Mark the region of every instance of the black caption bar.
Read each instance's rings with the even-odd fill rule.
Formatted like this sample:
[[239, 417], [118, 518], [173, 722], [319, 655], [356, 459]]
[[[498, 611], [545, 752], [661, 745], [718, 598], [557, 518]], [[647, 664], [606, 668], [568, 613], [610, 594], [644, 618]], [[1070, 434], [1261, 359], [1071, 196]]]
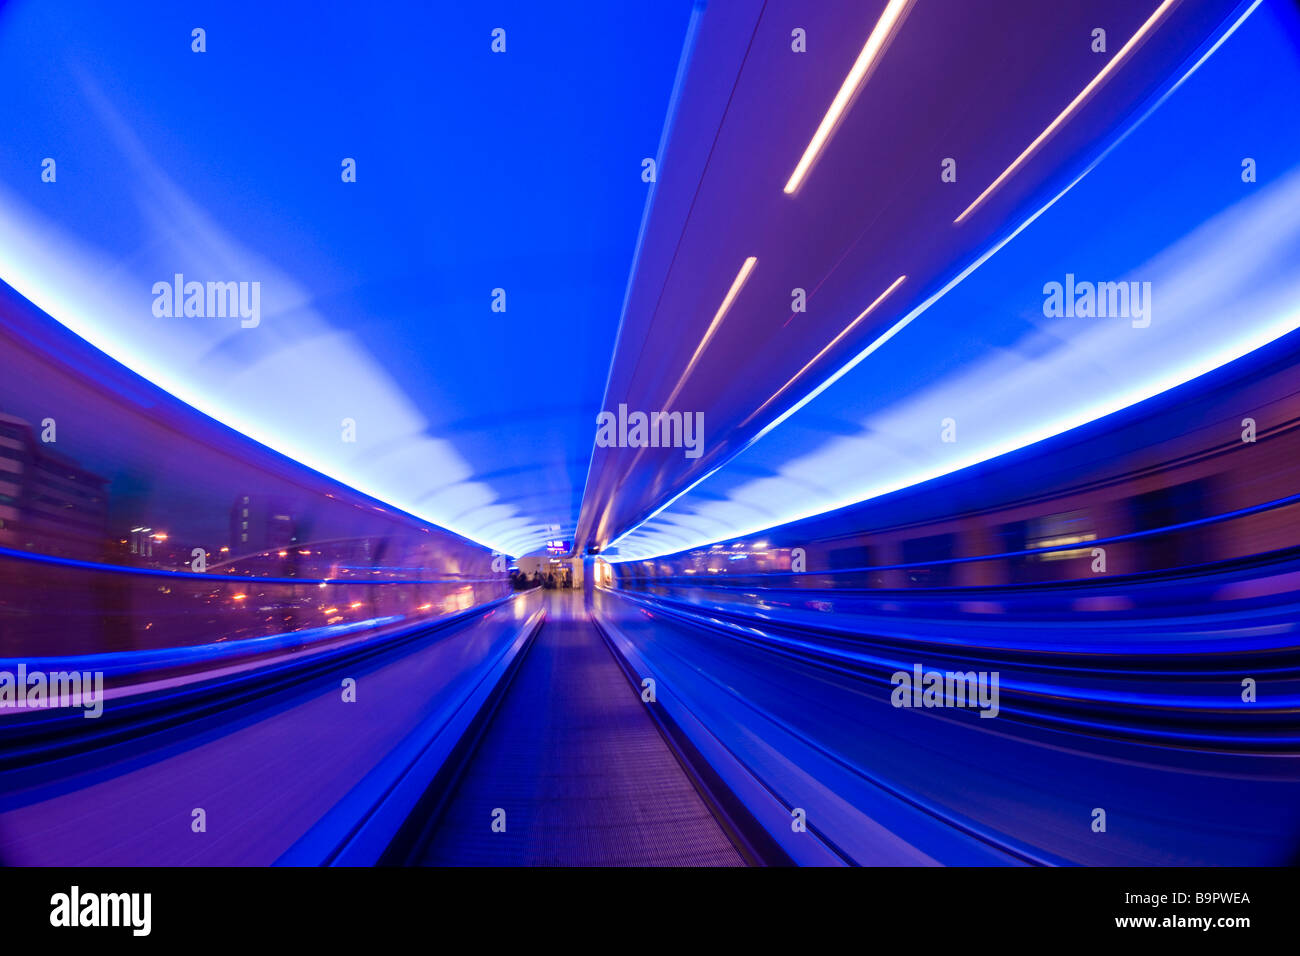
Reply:
[[1227, 942], [1286, 930], [1295, 924], [1296, 869], [918, 869], [868, 873], [777, 870], [724, 873], [696, 870], [447, 871], [430, 869], [187, 869], [0, 869], [0, 914], [8, 941], [47, 936], [81, 945], [112, 941], [116, 945], [188, 942], [339, 941], [405, 932], [420, 934], [476, 927], [494, 936], [565, 922], [580, 934], [597, 921], [653, 911], [656, 932], [702, 920], [732, 924], [792, 920], [789, 930], [812, 921], [847, 926], [874, 939], [914, 933], [917, 927], [980, 927], [982, 936], [1032, 933], [1046, 939], [1098, 938], [1181, 941], [1193, 936]]

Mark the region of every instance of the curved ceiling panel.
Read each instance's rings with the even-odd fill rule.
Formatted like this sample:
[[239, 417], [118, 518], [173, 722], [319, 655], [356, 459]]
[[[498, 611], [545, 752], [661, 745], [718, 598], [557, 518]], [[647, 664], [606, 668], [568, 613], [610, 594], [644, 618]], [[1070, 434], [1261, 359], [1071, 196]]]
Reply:
[[[1294, 16], [1278, 6], [1253, 9], [1218, 45], [1190, 63], [1187, 77], [1124, 135], [1112, 138], [1092, 166], [1015, 227], [970, 269], [950, 275], [947, 290], [892, 312], [847, 365], [809, 377], [814, 394], [731, 459], [612, 542], [620, 559], [654, 556], [749, 533], [879, 495], [995, 457], [1141, 401], [1239, 357], [1300, 326], [1300, 128], [1277, 120], [1292, 111], [1300, 80]], [[1086, 314], [1086, 289], [1105, 283], [1106, 305]], [[1263, 176], [1244, 182], [1242, 144]], [[1134, 295], [1121, 314], [1111, 293]], [[637, 504], [655, 504], [649, 492]]]
[[[181, 10], [175, 4], [9, 3], [0, 14], [0, 113], [8, 147], [0, 155], [0, 277], [93, 344], [205, 413], [366, 493], [510, 554], [530, 551], [552, 536], [571, 537], [627, 275], [646, 198], [641, 158], [655, 155], [692, 10], [686, 0], [625, 9], [594, 1], [542, 7], [526, 3], [372, 10], [356, 19], [348, 7], [231, 2]], [[156, 315], [155, 283], [173, 283], [246, 282], [248, 318]], [[56, 181], [42, 182], [43, 159], [55, 159]], [[205, 29], [205, 53], [192, 51], [194, 28]], [[494, 28], [505, 29], [505, 52], [492, 52]], [[355, 160], [355, 183], [343, 180], [348, 159]]]
[[[780, 1], [712, 7], [705, 12], [633, 281], [604, 408], [703, 413], [707, 435], [699, 458], [674, 449], [596, 448], [579, 530], [579, 538], [602, 548], [729, 457], [843, 363], [929, 297], [1095, 157], [1131, 114], [1156, 94], [1221, 26], [1235, 2], [1043, 2], [1010, 0], [991, 18], [983, 6], [961, 0], [808, 6]], [[839, 102], [847, 104], [797, 187], [788, 192], [796, 168]], [[806, 30], [808, 53], [792, 50], [794, 28]], [[1105, 53], [1093, 50], [1096, 28], [1108, 34]]]

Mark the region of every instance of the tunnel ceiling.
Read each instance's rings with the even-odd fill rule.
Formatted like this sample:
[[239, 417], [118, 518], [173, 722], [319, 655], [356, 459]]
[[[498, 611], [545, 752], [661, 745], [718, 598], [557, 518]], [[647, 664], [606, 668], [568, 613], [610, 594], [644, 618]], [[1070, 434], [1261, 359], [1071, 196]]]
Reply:
[[[1146, 141], [1147, 165], [1125, 166], [1123, 136], [1158, 126], [1161, 110], [1213, 110], [1251, 120], [1236, 91], [1206, 81], [1216, 57], [1280, 57], [1292, 69], [1295, 53], [1277, 43], [1265, 8], [1216, 48], [1247, 7], [1225, 0], [1002, 0], [996, 17], [966, 0], [825, 5], [752, 0], [732, 3], [509, 5], [355, 19], [323, 8], [307, 20], [275, 11], [204, 10], [205, 54], [191, 51], [194, 13], [16, 2], [0, 10], [6, 149], [0, 169], [0, 277], [91, 343], [213, 417], [360, 490], [502, 551], [523, 555], [553, 538], [642, 557], [764, 527], [942, 473], [1138, 399], [1285, 331], [1281, 285], [1250, 285], [1250, 310], [1231, 333], [1188, 336], [1159, 319], [1146, 343], [1111, 327], [1044, 321], [1042, 284], [1071, 272], [1109, 279], [1187, 278], [1216, 251], [1200, 226], [1223, 236], [1281, 227], [1225, 192], [1203, 189], [1181, 217], [1151, 201], [1141, 178], [1165, 175], [1198, 147], [1236, 183], [1238, 157], [1208, 152], [1216, 143]], [[703, 415], [701, 453], [595, 445], [597, 414], [619, 409]], [[157, 287], [181, 281], [258, 283], [257, 318], [159, 316]], [[901, 10], [863, 82], [796, 187], [791, 175], [881, 18]], [[949, 416], [961, 421], [956, 448], [934, 448], [931, 436]], [[40, 181], [41, 158], [58, 158], [57, 183]]]
[[[1043, 283], [1073, 267], [1068, 256], [1043, 269], [1038, 261], [923, 323], [901, 349], [892, 342], [861, 366], [859, 377], [805, 415], [800, 435], [766, 439], [768, 454], [747, 456], [677, 501], [889, 330], [931, 300], [1087, 168], [1221, 32], [1237, 4], [1225, 2], [1003, 2], [993, 17], [986, 6], [955, 0], [902, 5], [905, 11], [811, 169], [794, 192], [785, 191], [798, 162], [888, 5], [881, 1], [838, 10], [787, 2], [712, 7], [702, 19], [638, 260], [606, 400], [606, 409], [703, 411], [706, 436], [698, 458], [677, 449], [596, 448], [578, 538], [624, 557], [658, 553], [757, 529], [920, 478], [932, 463], [927, 445], [946, 415], [971, 408], [973, 397], [928, 403], [962, 364], [994, 359], [1043, 331], [1025, 310], [1041, 310]], [[926, 405], [924, 422], [891, 420], [884, 446], [843, 449], [845, 439], [872, 428], [870, 414], [904, 402]], [[974, 210], [966, 211], [1077, 97], [1077, 107]], [[1142, 188], [1140, 183], [1091, 197], [1122, 210]], [[993, 447], [1026, 429], [1017, 420], [1006, 434], [981, 434], [982, 447]], [[782, 455], [807, 454], [809, 465], [792, 477]], [[792, 27], [806, 29], [808, 53], [792, 52]], [[1108, 397], [1109, 385], [1089, 379], [1093, 402]], [[1095, 330], [1056, 325], [1050, 335], [1067, 337]], [[1106, 30], [1107, 53], [1093, 52], [1097, 28]], [[1223, 181], [1240, 190], [1235, 158]], [[955, 159], [953, 182], [941, 176], [946, 159]], [[1116, 57], [1118, 64], [1095, 85], [1092, 80]], [[742, 484], [751, 491], [736, 502], [729, 497]], [[806, 311], [795, 311], [796, 290], [802, 290]], [[1017, 399], [1033, 406], [1032, 388]]]
[[[787, 166], [773, 165], [761, 186], [771, 202], [748, 204], [734, 193], [710, 223], [733, 223], [725, 248], [757, 256], [758, 264], [683, 386], [677, 404], [705, 410], [710, 429], [703, 456], [611, 449], [600, 453], [585, 516], [601, 546], [612, 543], [619, 559], [649, 557], [756, 532], [919, 483], [1049, 437], [1182, 384], [1300, 327], [1300, 128], [1276, 120], [1293, 109], [1286, 89], [1300, 80], [1295, 16], [1287, 7], [1241, 6], [1213, 29], [1172, 29], [1165, 47], [1150, 45], [1080, 115], [1077, 144], [1060, 137], [959, 226], [952, 220], [1022, 146], [1035, 138], [1020, 109], [973, 83], [958, 98], [969, 115], [998, 99], [1006, 135], [975, 135], [953, 152], [972, 158], [973, 176], [942, 185], [938, 161], [880, 172], [883, 130], [898, 128], [908, 114], [870, 118], [871, 104], [905, 96], [903, 70], [877, 73], [794, 203], [780, 189]], [[645, 254], [611, 388], [630, 407], [660, 407], [687, 363], [673, 360], [671, 295], [688, 296], [693, 286], [719, 299], [740, 254], [713, 256], [701, 240], [694, 256], [665, 257], [667, 271], [649, 280]], [[1048, 284], [1122, 282], [1144, 295], [1143, 316], [1048, 315]], [[818, 354], [897, 274], [909, 277], [832, 349]], [[1088, 80], [1074, 75], [1032, 112], [1039, 127]], [[1268, 182], [1242, 182], [1242, 143], [1253, 153], [1267, 142]], [[806, 315], [788, 311], [790, 287], [806, 284], [810, 292]], [[685, 249], [696, 214], [664, 228]], [[707, 320], [706, 294], [681, 348], [690, 347]], [[827, 229], [848, 219], [862, 227], [830, 242]], [[929, 114], [949, 130], [966, 128], [956, 114]], [[645, 323], [638, 349], [628, 348], [633, 317]], [[927, 157], [940, 157], [939, 139], [916, 148]], [[897, 184], [888, 192], [859, 186], [884, 179]], [[726, 196], [731, 180], [703, 173]]]

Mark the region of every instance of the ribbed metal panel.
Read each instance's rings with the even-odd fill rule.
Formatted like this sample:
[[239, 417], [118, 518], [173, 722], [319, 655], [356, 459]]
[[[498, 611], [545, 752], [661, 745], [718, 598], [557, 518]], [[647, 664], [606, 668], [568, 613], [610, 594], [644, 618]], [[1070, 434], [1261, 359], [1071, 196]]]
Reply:
[[[579, 594], [549, 593], [548, 619], [496, 713], [421, 859], [425, 865], [544, 865], [570, 866], [671, 865], [743, 865], [743, 860], [690, 783], [601, 638], [585, 615]], [[506, 832], [493, 832], [493, 811], [505, 809]]]

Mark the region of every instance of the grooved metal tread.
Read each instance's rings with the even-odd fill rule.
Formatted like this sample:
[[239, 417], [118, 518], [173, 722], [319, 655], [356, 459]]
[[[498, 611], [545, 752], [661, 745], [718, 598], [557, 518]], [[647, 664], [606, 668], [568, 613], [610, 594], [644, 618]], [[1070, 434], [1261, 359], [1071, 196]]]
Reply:
[[[692, 785], [583, 608], [580, 593], [547, 592], [548, 616], [491, 722], [418, 862], [424, 865], [541, 866], [737, 866], [745, 863]], [[493, 832], [493, 813], [505, 810], [505, 832]]]

